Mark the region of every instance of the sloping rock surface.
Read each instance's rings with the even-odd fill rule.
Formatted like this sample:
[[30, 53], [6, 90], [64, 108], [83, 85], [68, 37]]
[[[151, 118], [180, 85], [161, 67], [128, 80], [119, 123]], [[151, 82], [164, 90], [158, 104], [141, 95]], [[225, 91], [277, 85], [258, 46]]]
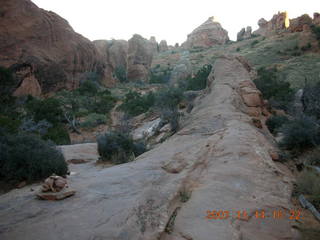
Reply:
[[[255, 128], [248, 113], [250, 108], [243, 102], [242, 92], [260, 95], [257, 91], [249, 90], [254, 88], [247, 67], [236, 57], [221, 57], [214, 65], [215, 72], [209, 75], [211, 85], [206, 96], [199, 99], [188, 121], [184, 122], [181, 130], [158, 147], [142, 155], [134, 162], [107, 168], [98, 167], [90, 163], [71, 166], [76, 173], [70, 176], [68, 182], [78, 192], [74, 197], [58, 202], [46, 202], [35, 200], [32, 192], [28, 191], [27, 187], [10, 192], [0, 197], [0, 240], [14, 239], [65, 240], [69, 239], [148, 240], [183, 240], [187, 239], [216, 240], [258, 240], [293, 239], [295, 234], [288, 215], [282, 219], [256, 219], [254, 215], [256, 210], [264, 210], [270, 215], [273, 210], [282, 210], [285, 214], [290, 210], [291, 178], [285, 172], [284, 166], [275, 165], [268, 152], [274, 147], [268, 140], [270, 136], [266, 130]], [[246, 211], [249, 217], [239, 220], [233, 215], [223, 220], [206, 219], [207, 211], [215, 210], [230, 211], [230, 214], [239, 211]], [[254, 105], [258, 112], [262, 109], [259, 102]], [[258, 117], [263, 121], [261, 113]]]
[[19, 79], [16, 88], [20, 88], [15, 95], [23, 95], [29, 93], [36, 96], [39, 95], [39, 85], [43, 93], [53, 92], [62, 88], [72, 89], [77, 87], [81, 79], [86, 72], [98, 72], [102, 77], [104, 74], [104, 66], [96, 49], [90, 41], [74, 31], [67, 21], [51, 11], [46, 11], [39, 8], [29, 0], [1, 0], [0, 19], [0, 65], [6, 67], [11, 68], [15, 73], [23, 70], [28, 66], [31, 70], [25, 78]]

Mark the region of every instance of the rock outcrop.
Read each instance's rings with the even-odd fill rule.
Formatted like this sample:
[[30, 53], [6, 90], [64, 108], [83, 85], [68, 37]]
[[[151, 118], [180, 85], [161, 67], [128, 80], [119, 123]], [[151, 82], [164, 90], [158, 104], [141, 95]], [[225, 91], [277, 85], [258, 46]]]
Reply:
[[94, 46], [90, 41], [74, 31], [68, 23], [68, 22], [53, 12], [49, 12], [39, 8], [29, 0], [1, 0], [0, 28], [0, 65], [9, 68], [19, 69], [23, 66], [30, 65], [30, 74], [26, 74], [26, 78], [20, 79], [15, 88], [18, 88], [15, 93], [17, 95], [31, 94], [36, 96], [39, 95], [39, 85], [44, 94], [64, 88], [71, 89], [78, 87], [80, 80], [86, 72], [97, 72], [102, 78], [104, 75], [104, 68], [99, 55]]
[[259, 29], [253, 32], [253, 34], [258, 35], [265, 36], [269, 36], [273, 35], [278, 34], [286, 30], [289, 26], [289, 20], [287, 12], [278, 12], [280, 13], [274, 15], [272, 19], [269, 21], [267, 21], [264, 19], [263, 18], [258, 21]]
[[237, 35], [237, 41], [239, 41], [253, 37], [252, 36], [252, 28], [249, 26], [248, 25], [246, 29], [244, 28], [243, 27]]
[[290, 19], [290, 24], [289, 28], [288, 28], [290, 32], [301, 32], [307, 29], [310, 29], [311, 24], [312, 26], [312, 21], [313, 21], [308, 14], [305, 14], [301, 16], [293, 19]]
[[210, 18], [193, 31], [192, 33], [188, 35], [187, 41], [183, 44], [183, 47], [189, 49], [187, 48], [200, 47], [207, 48], [212, 46], [215, 45], [219, 45], [224, 44], [229, 40], [228, 33], [217, 21], [215, 21], [214, 17], [210, 17]]
[[113, 86], [120, 80], [116, 79], [115, 73], [116, 69], [122, 68], [125, 72], [126, 71], [128, 63], [127, 64], [128, 52], [128, 42], [124, 40], [95, 40], [97, 41], [93, 41], [93, 43], [96, 47], [98, 51], [102, 56], [103, 62], [105, 66], [105, 76], [104, 80], [106, 86]]
[[150, 47], [152, 52], [154, 55], [158, 53], [159, 51], [159, 47], [155, 37], [153, 36], [151, 36], [149, 42]]
[[131, 81], [142, 81], [146, 82], [148, 80], [149, 74], [149, 68], [150, 68], [153, 57], [153, 49], [151, 46], [150, 41], [137, 34], [135, 34], [128, 42], [128, 63], [127, 72], [128, 80]]
[[320, 13], [314, 13], [313, 16], [313, 24], [318, 25], [320, 25]]
[[[54, 205], [37, 201], [27, 187], [10, 192], [0, 197], [0, 236], [1, 240], [22, 239], [54, 240], [58, 238], [62, 240], [71, 239], [166, 240], [198, 239], [205, 240], [221, 240], [262, 239], [267, 240], [288, 239], [296, 239], [296, 229], [292, 226], [295, 222], [290, 219], [292, 179], [288, 170], [280, 163], [274, 163], [269, 153], [275, 148], [270, 141], [271, 136], [264, 126], [264, 117], [261, 113], [262, 105], [259, 94], [251, 80], [249, 69], [240, 58], [230, 57], [223, 57], [216, 60], [209, 78], [209, 88], [206, 96], [199, 97], [189, 118], [182, 124], [182, 129], [156, 148], [139, 156], [135, 161], [109, 168], [98, 168], [92, 163], [71, 165], [71, 171], [76, 173], [69, 177], [69, 182], [78, 191], [76, 196]], [[260, 113], [254, 120], [248, 113], [253, 106]], [[274, 211], [283, 213], [283, 218], [272, 218]], [[268, 218], [256, 218], [256, 212], [260, 217], [263, 211]], [[214, 211], [223, 211], [217, 220]], [[252, 101], [243, 96], [253, 94]], [[261, 120], [262, 125], [254, 124]]]
[[168, 51], [169, 48], [168, 47], [166, 40], [161, 40], [159, 44], [159, 52], [163, 52]]

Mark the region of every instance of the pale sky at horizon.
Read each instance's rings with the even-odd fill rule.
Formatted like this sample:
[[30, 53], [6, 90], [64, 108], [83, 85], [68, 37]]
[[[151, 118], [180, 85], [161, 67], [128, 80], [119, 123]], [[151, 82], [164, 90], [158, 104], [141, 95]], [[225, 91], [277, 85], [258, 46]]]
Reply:
[[279, 11], [287, 11], [291, 19], [306, 13], [312, 17], [314, 12], [320, 12], [320, 0], [314, 0], [297, 1], [281, 0], [258, 1], [250, 0], [230, 1], [198, 0], [194, 1], [180, 0], [163, 0], [159, 1], [145, 0], [116, 0], [112, 1], [94, 0], [87, 1], [83, 0], [31, 0], [39, 7], [52, 11], [58, 14], [69, 22], [75, 31], [92, 40], [103, 39], [123, 39], [128, 40], [133, 34], [137, 33], [148, 39], [152, 36], [155, 36], [158, 42], [163, 39], [167, 40], [168, 44], [173, 45], [177, 42], [180, 44], [186, 40], [188, 34], [211, 16], [214, 16], [228, 32], [231, 39], [235, 41], [237, 32], [243, 27], [250, 26], [255, 30], [258, 28], [257, 22], [262, 17], [267, 20], [271, 19], [273, 15]]

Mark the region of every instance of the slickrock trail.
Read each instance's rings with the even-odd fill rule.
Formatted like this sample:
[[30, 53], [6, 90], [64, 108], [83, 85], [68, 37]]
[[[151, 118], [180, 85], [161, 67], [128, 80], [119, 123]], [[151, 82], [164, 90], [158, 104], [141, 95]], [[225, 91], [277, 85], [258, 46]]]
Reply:
[[[222, 57], [217, 60], [209, 77], [211, 84], [209, 93], [197, 102], [188, 121], [184, 123], [180, 131], [158, 147], [140, 156], [135, 162], [106, 168], [96, 167], [93, 162], [77, 165], [71, 165], [71, 170], [77, 173], [69, 177], [70, 185], [78, 191], [75, 196], [59, 202], [38, 201], [34, 199], [34, 193], [29, 191], [30, 187], [10, 192], [0, 197], [0, 240], [23, 240], [33, 239], [42, 240], [67, 240], [71, 239], [100, 240], [104, 239], [125, 240], [255, 240], [298, 239], [287, 214], [283, 219], [256, 219], [254, 215], [256, 210], [263, 210], [271, 216], [273, 210], [287, 211], [291, 209], [290, 197], [292, 188], [291, 179], [283, 166], [279, 168], [271, 159], [269, 152], [273, 147], [269, 140], [268, 132], [255, 126], [252, 116], [262, 120], [262, 105], [259, 93], [250, 80], [249, 68], [241, 59], [233, 57]], [[238, 211], [247, 211], [249, 219], [239, 220], [231, 215], [228, 219], [220, 220], [206, 219], [208, 210]]]

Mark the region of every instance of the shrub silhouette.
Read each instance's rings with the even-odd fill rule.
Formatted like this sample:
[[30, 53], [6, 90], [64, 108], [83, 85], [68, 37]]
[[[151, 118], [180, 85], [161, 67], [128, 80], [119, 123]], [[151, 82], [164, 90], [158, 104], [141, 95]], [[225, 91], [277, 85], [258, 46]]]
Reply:
[[10, 135], [6, 134], [3, 130], [0, 130], [0, 179], [5, 181], [14, 182], [24, 181], [25, 180], [30, 182], [43, 179], [54, 173], [60, 175], [65, 175], [68, 169], [66, 163], [62, 154], [56, 149], [54, 145], [41, 139], [37, 136], [28, 134]]

